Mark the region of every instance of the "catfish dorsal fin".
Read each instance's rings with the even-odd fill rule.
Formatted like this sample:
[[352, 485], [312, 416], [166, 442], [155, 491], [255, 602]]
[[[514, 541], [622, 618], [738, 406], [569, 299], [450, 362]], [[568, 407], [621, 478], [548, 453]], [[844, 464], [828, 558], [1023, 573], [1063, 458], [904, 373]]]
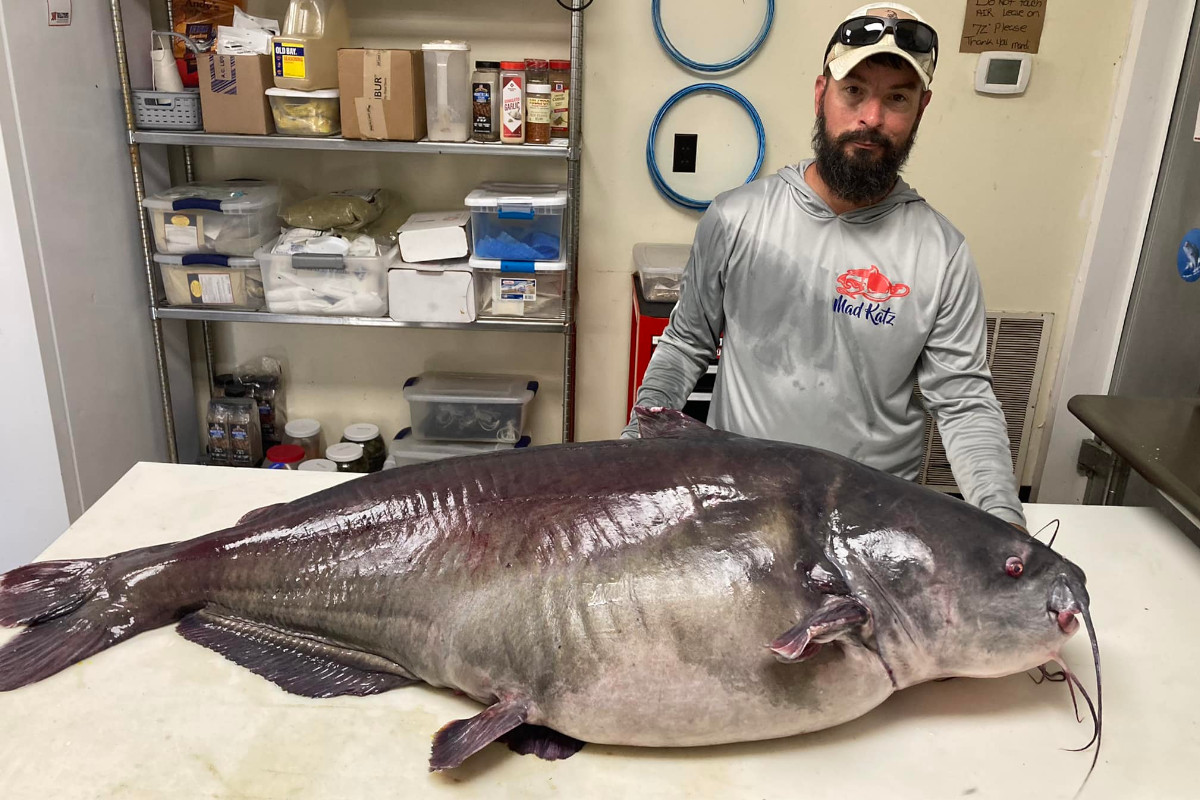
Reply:
[[640, 438], [644, 439], [706, 435], [714, 435], [718, 432], [678, 410], [660, 407], [651, 408], [636, 406], [634, 410], [637, 417]]

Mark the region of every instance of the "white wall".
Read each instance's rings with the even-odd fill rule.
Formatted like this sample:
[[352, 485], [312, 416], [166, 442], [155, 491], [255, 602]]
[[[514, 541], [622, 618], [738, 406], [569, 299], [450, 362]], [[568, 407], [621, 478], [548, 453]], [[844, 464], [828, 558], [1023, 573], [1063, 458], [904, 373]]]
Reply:
[[[135, 207], [108, 3], [76, 1], [72, 26], [49, 28], [45, 3], [22, 0], [0, 1], [0, 112], [6, 184], [1, 187], [5, 236], [5, 303], [15, 303], [13, 346], [4, 353], [26, 372], [36, 369], [41, 381], [7, 380], [1, 402], [6, 425], [18, 425], [16, 443], [33, 436], [38, 451], [54, 462], [56, 480], [28, 463], [21, 449], [6, 451], [4, 491], [27, 488], [14, 498], [31, 515], [49, 515], [35, 532], [5, 522], [0, 564], [28, 559], [64, 528], [62, 503], [69, 518], [78, 516], [138, 460], [165, 460], [166, 448], [148, 310], [148, 296]], [[128, 2], [135, 31], [150, 29], [147, 3]], [[192, 394], [189, 380], [180, 389], [191, 422]], [[180, 325], [173, 345], [186, 354]], [[30, 486], [46, 484], [44, 496]]]
[[[0, 505], [5, 521], [0, 530], [0, 573], [30, 560], [67, 528], [68, 518], [66, 499], [60, 472], [48, 394], [41, 360], [13, 198], [13, 187], [7, 164], [0, 158], [0, 240], [6, 244], [0, 262], [0, 322], [0, 374], [5, 375], [5, 390], [0, 393], [0, 437], [5, 443], [6, 454], [0, 461]], [[6, 136], [0, 125], [0, 149]]]

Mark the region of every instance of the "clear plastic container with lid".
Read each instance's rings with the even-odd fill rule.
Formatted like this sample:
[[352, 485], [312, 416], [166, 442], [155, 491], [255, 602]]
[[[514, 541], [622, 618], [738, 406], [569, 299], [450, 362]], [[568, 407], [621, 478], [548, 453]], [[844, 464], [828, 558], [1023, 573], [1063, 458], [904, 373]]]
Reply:
[[470, 373], [447, 373], [429, 372], [409, 379], [404, 386], [403, 393], [410, 406], [413, 436], [419, 439], [515, 443], [519, 441], [525, 426], [529, 405], [538, 390], [538, 382], [527, 377]]
[[265, 304], [261, 270], [257, 260], [251, 257], [233, 257], [214, 254], [201, 254], [175, 255], [155, 253], [153, 257], [159, 268], [168, 305], [187, 307], [212, 307], [236, 310], [259, 310]]
[[281, 28], [280, 35], [272, 38], [274, 81], [276, 87], [304, 91], [334, 88], [338, 87], [337, 50], [350, 47], [349, 24], [344, 0], [290, 0]]
[[369, 471], [367, 458], [362, 444], [350, 442], [342, 442], [328, 446], [325, 458], [335, 463], [338, 472], [365, 473]]
[[377, 425], [370, 423], [355, 423], [346, 427], [343, 433], [342, 442], [350, 442], [362, 444], [367, 459], [369, 472], [375, 472], [380, 470], [387, 455], [386, 446]]
[[303, 450], [307, 459], [319, 459], [324, 452], [324, 448], [321, 425], [318, 420], [306, 418], [299, 418], [288, 421], [284, 428], [283, 443], [300, 446]]
[[563, 256], [562, 243], [564, 218], [568, 197], [567, 187], [555, 184], [525, 184], [489, 182], [479, 186], [464, 199], [472, 215], [473, 252], [477, 258], [508, 261], [559, 261]]
[[679, 297], [680, 282], [690, 257], [691, 245], [681, 244], [637, 243], [633, 249], [633, 258], [635, 270], [639, 280], [643, 297], [649, 302], [676, 302]]
[[548, 262], [506, 261], [481, 259], [474, 256], [469, 261], [473, 272], [476, 311], [479, 318], [520, 318], [553, 320], [562, 318], [564, 312], [566, 261]]
[[277, 469], [296, 470], [306, 457], [304, 449], [296, 445], [277, 445], [267, 450], [262, 466], [267, 469]]
[[500, 442], [483, 443], [473, 442], [458, 442], [418, 439], [412, 435], [412, 428], [402, 429], [389, 445], [389, 452], [383, 468], [388, 469], [425, 463], [454, 457], [478, 455], [524, 448], [530, 446], [531, 440], [528, 435], [523, 435], [516, 443]]
[[281, 135], [325, 137], [337, 135], [341, 131], [340, 108], [340, 90], [336, 88], [305, 91], [273, 87], [265, 91], [270, 103], [277, 133]]
[[338, 471], [336, 463], [326, 458], [319, 458], [315, 459], [309, 459], [302, 462], [298, 467], [298, 471], [306, 471], [335, 473]]
[[258, 181], [227, 181], [225, 182], [184, 184], [145, 198], [143, 204], [147, 211], [154, 234], [156, 252], [169, 254], [214, 253], [230, 256], [253, 256], [258, 248], [279, 234], [279, 212], [282, 191], [279, 183]]
[[465, 41], [446, 41], [423, 43], [424, 72], [427, 120], [427, 137], [429, 141], [466, 142], [470, 135], [472, 116], [470, 47]]

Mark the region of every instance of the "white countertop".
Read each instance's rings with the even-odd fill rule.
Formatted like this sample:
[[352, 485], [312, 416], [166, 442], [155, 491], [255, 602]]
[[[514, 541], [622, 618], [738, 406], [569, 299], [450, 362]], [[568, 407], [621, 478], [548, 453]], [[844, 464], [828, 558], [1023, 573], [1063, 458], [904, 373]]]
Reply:
[[[826, 731], [770, 742], [675, 750], [589, 746], [569, 760], [550, 764], [494, 744], [455, 771], [431, 775], [426, 769], [431, 737], [443, 723], [478, 713], [479, 704], [419, 685], [368, 698], [306, 699], [291, 694], [164, 628], [143, 634], [37, 684], [0, 695], [0, 795], [4, 798], [403, 798], [787, 798], [1072, 798], [1093, 755], [1063, 751], [1089, 740], [1091, 723], [1076, 724], [1064, 684], [1035, 685], [1025, 674], [997, 680], [956, 680], [904, 689], [865, 717]], [[1200, 551], [1151, 509], [1028, 505], [1031, 530], [1056, 517], [1063, 522], [1055, 548], [1084, 568], [1100, 639], [1105, 695], [1102, 757], [1082, 798], [1200, 797], [1194, 765], [1200, 750]], [[139, 463], [43, 554], [43, 558], [83, 557], [191, 537], [228, 525], [253, 508], [302, 496], [345, 479], [339, 475]], [[1063, 655], [1090, 689], [1095, 679], [1083, 629]]]

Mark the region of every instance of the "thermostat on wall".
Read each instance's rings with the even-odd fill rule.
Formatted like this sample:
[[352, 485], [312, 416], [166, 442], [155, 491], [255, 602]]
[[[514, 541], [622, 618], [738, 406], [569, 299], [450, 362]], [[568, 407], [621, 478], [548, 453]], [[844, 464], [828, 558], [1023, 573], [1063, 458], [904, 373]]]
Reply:
[[1020, 94], [1026, 90], [1029, 80], [1032, 67], [1032, 54], [1003, 51], [980, 52], [976, 73], [975, 86], [977, 92], [992, 94]]

